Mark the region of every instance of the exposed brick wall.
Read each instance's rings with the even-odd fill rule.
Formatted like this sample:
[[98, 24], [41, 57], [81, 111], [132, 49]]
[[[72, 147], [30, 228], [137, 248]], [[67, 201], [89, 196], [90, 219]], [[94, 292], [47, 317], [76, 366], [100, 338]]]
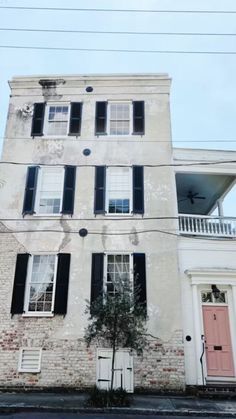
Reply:
[[[16, 315], [11, 318], [10, 309], [16, 258], [17, 253], [26, 251], [12, 234], [3, 233], [1, 237], [0, 248], [0, 285], [1, 289], [0, 298], [0, 387], [5, 388], [25, 387], [42, 388], [50, 388], [61, 387], [81, 389], [95, 385], [96, 375], [96, 347], [87, 348], [83, 339], [67, 338], [57, 338], [65, 322], [64, 316], [56, 316], [52, 318], [33, 318]], [[159, 340], [150, 339], [149, 345], [142, 357], [134, 357], [134, 379], [135, 387], [150, 390], [172, 389], [179, 390], [184, 388], [184, 358], [182, 338], [182, 333], [178, 330], [168, 342], [163, 342]], [[43, 349], [42, 356], [41, 373], [18, 373], [19, 351], [20, 347], [39, 347]], [[7, 229], [0, 224], [1, 231], [7, 232]]]

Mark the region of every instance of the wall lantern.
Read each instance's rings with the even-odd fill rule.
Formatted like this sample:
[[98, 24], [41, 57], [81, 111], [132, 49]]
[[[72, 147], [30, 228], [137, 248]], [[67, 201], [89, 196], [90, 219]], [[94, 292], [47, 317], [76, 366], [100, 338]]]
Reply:
[[211, 287], [212, 288], [212, 292], [215, 298], [218, 299], [220, 296], [220, 291], [214, 283]]

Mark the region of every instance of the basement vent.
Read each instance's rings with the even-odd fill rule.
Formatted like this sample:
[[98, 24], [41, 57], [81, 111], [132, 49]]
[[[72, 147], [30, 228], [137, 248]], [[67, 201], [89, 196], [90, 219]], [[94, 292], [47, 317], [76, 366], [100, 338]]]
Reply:
[[20, 351], [19, 367], [18, 370], [20, 372], [27, 372], [36, 373], [40, 372], [41, 364], [41, 354], [42, 350], [39, 348], [22, 348]]

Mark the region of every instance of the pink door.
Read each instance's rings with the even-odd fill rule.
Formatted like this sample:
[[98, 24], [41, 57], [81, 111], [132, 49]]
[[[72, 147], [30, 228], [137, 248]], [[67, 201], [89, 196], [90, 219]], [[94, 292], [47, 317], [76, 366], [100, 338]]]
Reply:
[[234, 370], [229, 322], [228, 307], [224, 306], [203, 306], [203, 313], [204, 331], [206, 343], [206, 351], [207, 373], [208, 376], [234, 377]]

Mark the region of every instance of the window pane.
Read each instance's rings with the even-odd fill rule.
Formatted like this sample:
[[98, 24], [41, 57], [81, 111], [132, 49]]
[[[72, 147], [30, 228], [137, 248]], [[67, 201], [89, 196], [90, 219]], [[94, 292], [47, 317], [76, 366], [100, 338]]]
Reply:
[[108, 255], [107, 258], [107, 277], [106, 288], [108, 293], [111, 294], [115, 295], [118, 291], [118, 290], [122, 289], [124, 282], [129, 281], [130, 281], [130, 255]]
[[128, 135], [130, 132], [130, 104], [126, 103], [110, 103], [110, 134], [113, 135]]
[[41, 183], [39, 192], [39, 213], [44, 214], [58, 214], [60, 211], [62, 191], [63, 169], [61, 168], [43, 168], [41, 176]]
[[130, 203], [131, 185], [130, 168], [109, 168], [108, 171], [108, 213], [130, 213]]
[[67, 133], [68, 118], [69, 108], [68, 106], [50, 106], [49, 108], [48, 121], [48, 129], [47, 134], [52, 135], [66, 135]]
[[35, 255], [33, 261], [32, 272], [30, 281], [29, 286], [29, 294], [28, 311], [39, 312], [46, 312], [51, 311], [52, 307], [52, 301], [54, 286], [55, 257], [55, 255]]

